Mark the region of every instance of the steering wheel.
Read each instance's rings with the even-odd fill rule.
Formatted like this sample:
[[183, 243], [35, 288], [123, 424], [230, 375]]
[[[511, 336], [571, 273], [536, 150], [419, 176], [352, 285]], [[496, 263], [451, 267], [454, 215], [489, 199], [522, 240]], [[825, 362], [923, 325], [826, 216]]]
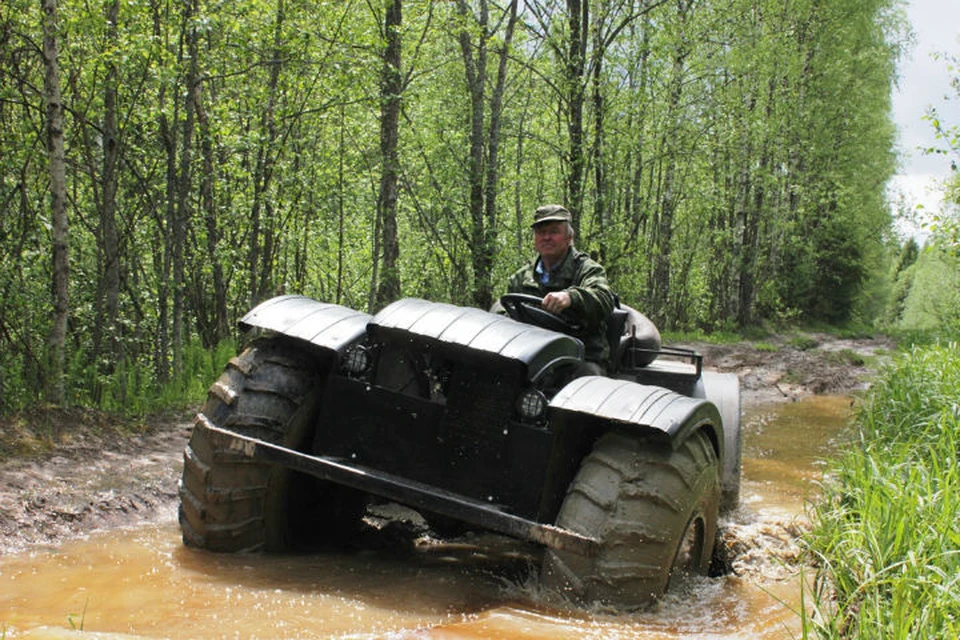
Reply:
[[515, 320], [550, 330], [565, 333], [571, 335], [577, 335], [582, 329], [581, 325], [571, 321], [564, 317], [550, 312], [542, 308], [543, 298], [533, 295], [518, 293], [507, 293], [500, 297], [499, 301], [509, 317]]

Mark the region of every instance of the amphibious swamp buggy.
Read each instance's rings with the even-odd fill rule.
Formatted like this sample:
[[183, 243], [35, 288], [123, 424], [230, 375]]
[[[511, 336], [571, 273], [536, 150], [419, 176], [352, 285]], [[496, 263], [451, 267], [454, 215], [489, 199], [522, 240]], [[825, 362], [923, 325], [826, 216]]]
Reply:
[[575, 601], [633, 607], [661, 596], [676, 572], [705, 574], [709, 568], [720, 512], [737, 506], [740, 480], [740, 403], [737, 376], [703, 371], [701, 357], [693, 351], [661, 348], [659, 332], [643, 315], [627, 307], [616, 310], [609, 323], [611, 358], [608, 376], [570, 377], [583, 358], [583, 343], [565, 332], [577, 329], [539, 308], [539, 299], [509, 294], [500, 301], [509, 316], [418, 299], [403, 299], [372, 315], [298, 296], [281, 296], [260, 304], [241, 319], [241, 327], [260, 333], [211, 387], [185, 451], [179, 517], [186, 545], [222, 552], [286, 550], [304, 545], [342, 542], [358, 531], [370, 500], [395, 501], [420, 511], [429, 522], [458, 522], [543, 545], [541, 583]]

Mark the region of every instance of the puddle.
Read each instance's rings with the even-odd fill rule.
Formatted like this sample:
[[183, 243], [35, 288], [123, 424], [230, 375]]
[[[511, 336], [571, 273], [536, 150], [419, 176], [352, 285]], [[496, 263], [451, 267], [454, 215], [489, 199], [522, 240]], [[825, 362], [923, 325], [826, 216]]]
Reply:
[[821, 461], [830, 455], [838, 445], [844, 427], [849, 423], [853, 409], [850, 398], [846, 396], [812, 396], [797, 402], [762, 406], [745, 411], [743, 417], [744, 442], [743, 457], [743, 490], [746, 505], [761, 513], [797, 514], [802, 512], [804, 502], [815, 494], [822, 469]]
[[699, 580], [662, 600], [654, 610], [628, 615], [563, 612], [540, 605], [535, 588], [515, 579], [522, 552], [513, 541], [479, 539], [476, 543], [407, 551], [332, 552], [298, 556], [217, 555], [182, 547], [176, 524], [107, 531], [52, 549], [36, 549], [0, 559], [0, 638], [77, 638], [126, 638], [284, 638], [409, 639], [528, 638], [532, 639], [631, 638], [798, 638], [800, 622], [791, 610], [800, 602], [798, 570], [787, 562], [797, 547], [792, 540], [805, 498], [815, 491], [820, 464], [851, 414], [849, 398], [817, 396], [800, 402], [756, 408], [745, 415], [743, 506], [728, 525], [738, 547], [737, 575]]

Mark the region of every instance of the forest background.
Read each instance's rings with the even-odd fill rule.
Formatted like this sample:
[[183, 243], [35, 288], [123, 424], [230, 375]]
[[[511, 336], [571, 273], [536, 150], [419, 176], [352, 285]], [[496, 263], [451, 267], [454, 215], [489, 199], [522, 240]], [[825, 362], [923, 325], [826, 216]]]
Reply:
[[[602, 261], [621, 300], [644, 311], [665, 330], [740, 330], [767, 323], [799, 321], [868, 325], [953, 312], [942, 282], [952, 283], [956, 303], [956, 219], [934, 219], [933, 252], [896, 235], [885, 186], [897, 167], [890, 93], [909, 32], [898, 0], [375, 0], [222, 2], [150, 0], [5, 0], [0, 15], [0, 413], [46, 403], [134, 411], [207, 385], [233, 347], [235, 319], [259, 300], [287, 291], [372, 311], [403, 295], [486, 307], [502, 292], [507, 275], [532, 255], [529, 222], [536, 205], [560, 201], [574, 211], [578, 246]], [[957, 157], [958, 133], [931, 113], [946, 153]], [[933, 273], [923, 304], [909, 303], [924, 273]], [[936, 267], [916, 271], [926, 254]]]

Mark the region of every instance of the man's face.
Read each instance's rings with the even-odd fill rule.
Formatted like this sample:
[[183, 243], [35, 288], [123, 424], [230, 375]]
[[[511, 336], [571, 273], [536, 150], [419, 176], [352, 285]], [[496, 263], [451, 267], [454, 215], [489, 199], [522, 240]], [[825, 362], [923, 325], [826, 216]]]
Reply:
[[550, 221], [537, 224], [534, 228], [534, 237], [536, 250], [543, 260], [550, 266], [557, 264], [566, 254], [571, 244], [572, 239], [568, 234], [567, 223], [563, 221]]

